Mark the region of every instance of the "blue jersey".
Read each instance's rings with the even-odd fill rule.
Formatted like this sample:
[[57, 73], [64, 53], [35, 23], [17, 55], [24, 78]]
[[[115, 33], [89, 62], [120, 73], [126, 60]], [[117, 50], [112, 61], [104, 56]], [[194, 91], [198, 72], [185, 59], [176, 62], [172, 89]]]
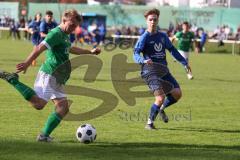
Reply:
[[[152, 34], [147, 31], [146, 30], [142, 36], [141, 34], [141, 36], [137, 42], [134, 49], [134, 59], [136, 63], [143, 64], [145, 59], [146, 60], [151, 59], [153, 62], [165, 65], [167, 65], [166, 56], [166, 51], [164, 50], [168, 49], [174, 58], [178, 60], [181, 64], [185, 66], [188, 64], [186, 60], [181, 55], [177, 50], [172, 44], [168, 37], [165, 33], [161, 32], [159, 32]], [[141, 57], [141, 52], [144, 55], [142, 56]]]
[[[42, 33], [47, 34], [54, 28], [57, 27], [57, 23], [54, 21], [50, 23], [48, 23], [44, 20], [43, 20], [40, 25], [40, 32], [44, 32]], [[44, 38], [45, 37], [41, 37], [41, 41], [40, 39], [41, 42]]]
[[34, 45], [38, 45], [40, 42], [40, 31], [39, 33], [40, 29], [40, 25], [41, 21], [38, 22], [34, 20], [30, 22], [28, 26], [28, 28], [31, 28], [33, 32], [32, 37], [32, 42]]

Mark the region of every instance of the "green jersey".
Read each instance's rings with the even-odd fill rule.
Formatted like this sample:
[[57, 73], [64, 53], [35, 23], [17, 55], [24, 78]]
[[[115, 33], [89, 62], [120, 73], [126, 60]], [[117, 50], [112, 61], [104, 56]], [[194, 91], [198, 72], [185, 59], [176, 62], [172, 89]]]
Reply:
[[190, 49], [192, 44], [192, 40], [194, 39], [194, 33], [192, 32], [187, 32], [185, 33], [181, 32], [177, 32], [175, 36], [178, 38], [178, 49], [186, 52], [189, 52]]
[[70, 39], [69, 41], [69, 36], [60, 29], [60, 27], [56, 27], [48, 33], [46, 37], [43, 42], [48, 49], [46, 52], [46, 58], [45, 62], [41, 65], [40, 71], [42, 71], [55, 77], [58, 83], [65, 84], [68, 79], [69, 79], [71, 71], [71, 66], [69, 60], [69, 50], [71, 46]]

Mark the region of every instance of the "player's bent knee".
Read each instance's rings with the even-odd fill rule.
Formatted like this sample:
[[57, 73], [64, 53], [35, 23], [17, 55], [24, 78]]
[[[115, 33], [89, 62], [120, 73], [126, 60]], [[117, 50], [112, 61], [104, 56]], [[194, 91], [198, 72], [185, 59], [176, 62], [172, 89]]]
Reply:
[[182, 96], [182, 93], [180, 89], [176, 89], [172, 94], [172, 95], [177, 102]]
[[56, 108], [56, 112], [61, 116], [59, 117], [63, 117], [62, 118], [66, 116], [69, 111], [69, 107], [65, 106], [57, 106]]
[[33, 103], [33, 107], [38, 110], [42, 110], [45, 106], [47, 103], [44, 101], [40, 101]]
[[42, 110], [45, 106], [46, 105], [35, 103], [37, 104], [33, 104], [33, 107], [38, 110]]
[[160, 106], [160, 104], [161, 106], [164, 101], [164, 97], [162, 96], [156, 96], [155, 99], [155, 104]]

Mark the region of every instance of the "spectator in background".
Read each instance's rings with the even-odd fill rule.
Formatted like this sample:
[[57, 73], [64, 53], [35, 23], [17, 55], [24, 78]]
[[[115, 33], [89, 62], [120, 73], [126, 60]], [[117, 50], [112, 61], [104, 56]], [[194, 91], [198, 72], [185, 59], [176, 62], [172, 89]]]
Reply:
[[21, 38], [19, 30], [20, 26], [19, 22], [15, 22], [15, 20], [13, 19], [11, 19], [10, 24], [9, 36], [7, 37], [11, 37], [15, 40], [17, 37], [20, 41]]
[[240, 25], [237, 30], [236, 37], [235, 38], [236, 40], [240, 40]]
[[100, 44], [101, 46], [104, 42], [106, 34], [106, 26], [105, 28], [104, 24], [102, 24], [98, 27], [99, 31], [100, 40]]
[[132, 28], [128, 27], [127, 28], [125, 31], [125, 35], [131, 35], [132, 33], [131, 29]]
[[95, 47], [96, 46], [100, 44], [100, 32], [98, 27], [96, 27], [93, 31], [91, 35], [92, 35], [92, 43]]
[[[26, 22], [24, 17], [22, 16], [19, 21], [20, 25], [20, 28], [26, 28]], [[27, 38], [27, 32], [28, 34], [27, 30], [24, 30], [24, 40], [28, 39]]]
[[223, 40], [226, 40], [227, 39], [227, 35], [226, 35], [224, 27], [221, 27], [217, 26], [217, 27], [214, 31], [213, 36], [212, 34], [211, 38], [216, 38], [219, 42], [218, 43], [218, 47], [223, 46], [224, 46], [224, 44]]
[[226, 39], [229, 39], [230, 33], [231, 35], [231, 30], [229, 26], [227, 25], [226, 25], [222, 28], [224, 28], [224, 31], [226, 35]]
[[172, 35], [170, 34], [174, 33], [174, 26], [173, 22], [170, 22], [169, 25], [168, 30], [168, 34]]
[[82, 33], [83, 35], [84, 43], [90, 44], [91, 42], [91, 38], [90, 34], [87, 29], [81, 28], [83, 29]]
[[222, 28], [220, 28], [220, 30], [218, 34], [217, 35], [217, 39], [219, 40], [218, 47], [223, 46], [224, 46], [224, 44], [223, 40], [226, 40], [227, 38], [227, 36], [225, 32], [225, 30], [222, 26]]
[[145, 32], [145, 28], [141, 26], [141, 28], [140, 26], [138, 33], [139, 31], [139, 35], [141, 35]]
[[98, 33], [96, 32], [98, 31], [97, 28], [97, 24], [93, 22], [92, 24], [88, 26], [87, 30], [90, 37], [88, 38], [90, 38], [88, 43], [91, 43], [96, 44], [97, 42], [97, 41], [96, 37]]
[[20, 24], [17, 20], [15, 23], [16, 28], [15, 33], [18, 39], [20, 40], [21, 38], [19, 28], [20, 28]]
[[138, 29], [139, 31], [138, 27], [133, 27], [132, 35], [137, 36], [139, 35]]
[[75, 46], [77, 43], [78, 41], [82, 46], [84, 42], [83, 35], [83, 31], [82, 27], [78, 26], [77, 26], [75, 30], [75, 37], [76, 35]]
[[[116, 31], [115, 30], [115, 35], [118, 36], [122, 35], [122, 33], [120, 29], [118, 27]], [[118, 37], [115, 38], [115, 43], [118, 44], [120, 42], [120, 38]]]
[[11, 39], [15, 39], [15, 31], [16, 29], [15, 22], [16, 21], [12, 20], [9, 27], [9, 34], [8, 38], [11, 37], [13, 38]]
[[201, 52], [205, 51], [204, 46], [206, 42], [207, 38], [207, 33], [203, 31], [205, 30], [203, 28], [199, 28], [197, 31], [197, 38], [201, 39], [199, 40], [201, 41], [195, 42], [196, 46], [196, 52], [199, 53], [203, 53]]

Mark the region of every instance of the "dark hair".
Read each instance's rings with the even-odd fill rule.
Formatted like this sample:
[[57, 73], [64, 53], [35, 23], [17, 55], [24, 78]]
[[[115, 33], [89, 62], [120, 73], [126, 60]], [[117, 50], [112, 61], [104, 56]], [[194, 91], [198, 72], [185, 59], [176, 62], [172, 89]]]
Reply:
[[154, 8], [154, 9], [149, 10], [144, 13], [144, 17], [146, 18], [149, 16], [147, 15], [156, 14], [158, 18], [160, 14], [160, 11], [158, 9]]
[[45, 14], [48, 15], [53, 16], [53, 12], [49, 10], [47, 10]]
[[186, 21], [185, 20], [182, 24], [189, 26], [189, 23]]
[[35, 14], [34, 19], [35, 21], [37, 19], [37, 15], [40, 15], [42, 18], [42, 14], [39, 12]]

